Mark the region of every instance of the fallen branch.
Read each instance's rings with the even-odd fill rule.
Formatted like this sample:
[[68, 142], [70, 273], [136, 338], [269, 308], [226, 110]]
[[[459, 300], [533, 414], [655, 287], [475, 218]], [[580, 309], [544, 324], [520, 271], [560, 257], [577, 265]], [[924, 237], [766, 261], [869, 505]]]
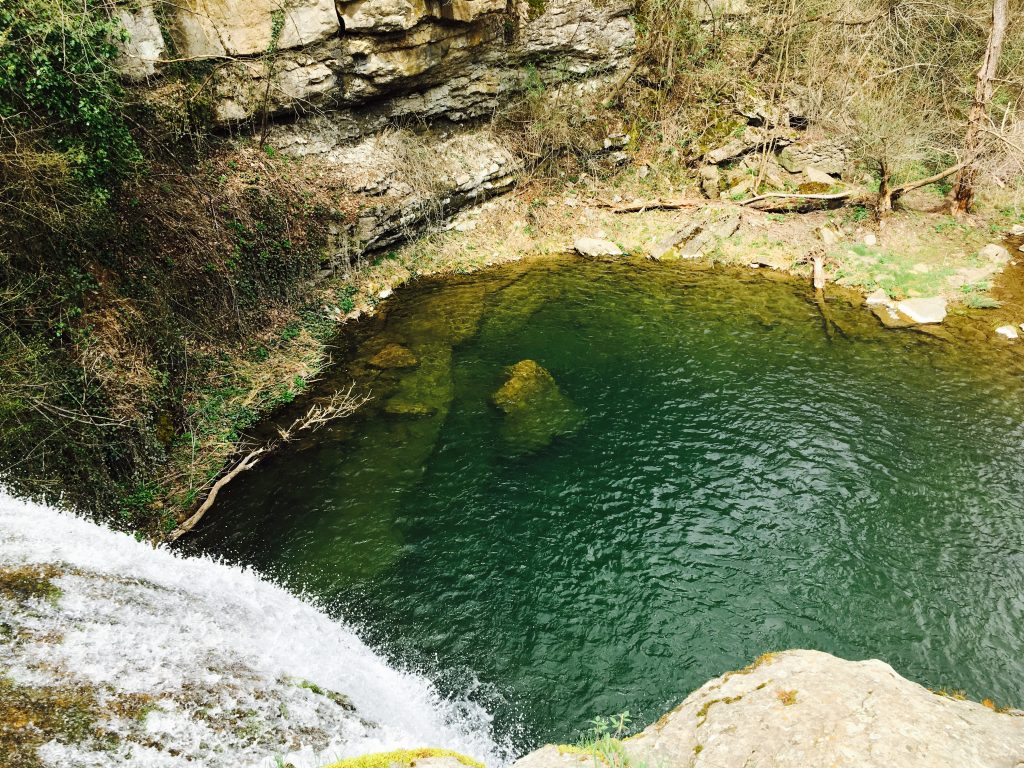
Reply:
[[660, 210], [676, 210], [722, 203], [722, 201], [702, 199], [685, 199], [672, 201], [659, 199], [642, 201], [636, 201], [626, 204], [618, 204], [607, 202], [596, 203], [595, 207], [610, 209], [614, 213], [633, 213]]
[[892, 190], [891, 195], [894, 200], [907, 193], [924, 186], [938, 182], [960, 171], [973, 161], [973, 157], [956, 165], [950, 167], [929, 177], [905, 184], [897, 187]]
[[234, 467], [215, 482], [206, 498], [193, 515], [181, 524], [168, 535], [167, 542], [174, 542], [183, 535], [193, 529], [213, 505], [220, 490], [240, 474], [253, 468], [268, 450], [265, 446], [251, 451], [242, 459], [236, 463]]
[[834, 207], [844, 204], [849, 200], [857, 198], [858, 194], [854, 190], [844, 192], [823, 194], [775, 193], [766, 193], [741, 201], [739, 205], [767, 212], [806, 212]]
[[215, 482], [206, 497], [193, 514], [170, 533], [167, 537], [167, 542], [173, 542], [194, 528], [213, 505], [221, 489], [232, 481], [240, 474], [252, 469], [264, 458], [282, 445], [292, 442], [301, 431], [315, 432], [332, 421], [350, 416], [371, 399], [370, 395], [354, 395], [355, 382], [345, 391], [336, 391], [327, 402], [312, 404], [303, 416], [297, 418], [286, 428], [278, 430], [278, 437], [269, 441], [262, 446], [251, 450]]
[[786, 192], [765, 193], [739, 202], [739, 204], [744, 206], [767, 199], [778, 199], [819, 200], [828, 201], [845, 199], [855, 194], [852, 190], [838, 193], [814, 194], [784, 193]]

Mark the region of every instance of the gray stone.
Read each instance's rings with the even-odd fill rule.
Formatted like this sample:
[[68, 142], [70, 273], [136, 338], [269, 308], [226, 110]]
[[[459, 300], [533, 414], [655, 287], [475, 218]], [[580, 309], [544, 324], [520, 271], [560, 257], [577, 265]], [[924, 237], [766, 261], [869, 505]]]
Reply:
[[732, 138], [717, 148], [708, 152], [705, 157], [705, 163], [716, 165], [734, 159], [768, 144], [772, 144], [776, 147], [788, 145], [792, 140], [790, 133], [786, 131], [749, 126], [744, 128], [741, 134]]
[[[335, 3], [331, 0], [299, 0], [289, 3], [273, 57], [263, 56], [271, 42], [274, 14], [281, 9], [273, 0], [194, 0], [160, 9], [177, 56], [222, 59], [210, 81], [215, 119], [223, 124], [247, 121], [266, 112], [271, 116], [354, 108], [358, 114], [340, 114], [345, 123], [379, 122], [410, 116], [462, 122], [493, 114], [501, 98], [524, 88], [523, 65], [529, 60], [543, 79], [557, 70], [578, 75], [577, 87], [597, 88], [628, 63], [635, 39], [629, 4], [621, 0], [545, 0], [543, 14], [534, 14], [527, 0], [453, 0], [449, 2], [414, 0], [355, 0]], [[152, 74], [156, 59], [167, 57], [153, 11], [157, 0], [144, 0], [121, 14], [133, 36], [123, 47], [124, 70], [134, 78]], [[150, 47], [140, 53], [143, 40]]]
[[700, 168], [699, 172], [700, 184], [700, 188], [705, 197], [712, 199], [718, 199], [720, 196], [720, 172], [718, 167], [714, 165], [705, 165]]
[[946, 317], [946, 300], [942, 297], [929, 297], [927, 298], [912, 298], [898, 302], [896, 307], [899, 312], [913, 322], [918, 324], [941, 323]]
[[825, 245], [836, 245], [840, 240], [840, 235], [835, 229], [826, 225], [818, 227], [816, 231], [819, 237]]
[[579, 254], [583, 256], [595, 258], [609, 256], [622, 256], [623, 252], [616, 244], [606, 240], [588, 237], [582, 237], [575, 240], [574, 245], [574, 250]]
[[804, 174], [809, 182], [823, 184], [834, 185], [837, 180], [825, 172], [812, 165], [810, 165], [804, 168]]
[[866, 306], [875, 306], [894, 307], [895, 304], [883, 288], [879, 288], [866, 296], [864, 302]]
[[741, 214], [733, 208], [708, 206], [701, 214], [658, 242], [650, 251], [649, 256], [657, 261], [664, 258], [674, 249], [680, 258], [695, 258], [706, 255], [721, 241], [733, 235], [739, 228], [741, 221]]
[[1012, 325], [1003, 325], [995, 329], [995, 333], [1003, 336], [1011, 340], [1016, 340], [1019, 336], [1017, 329]]
[[1009, 251], [1004, 247], [998, 244], [990, 243], [979, 249], [978, 256], [984, 259], [1001, 263], [1009, 262], [1010, 256]]
[[778, 156], [779, 163], [788, 171], [795, 173], [804, 172], [810, 165], [828, 175], [841, 175], [848, 165], [848, 153], [844, 143], [834, 140], [823, 140], [819, 141], [801, 140], [783, 148]]
[[[671, 768], [784, 768], [833, 766], [847, 768], [1018, 768], [1024, 760], [1024, 718], [1017, 713], [998, 713], [978, 703], [947, 698], [899, 676], [888, 664], [877, 660], [849, 662], [818, 651], [796, 650], [766, 656], [745, 669], [724, 675], [705, 684], [671, 712], [634, 737], [620, 742], [629, 764]], [[595, 763], [594, 755], [547, 746], [518, 760], [512, 768], [588, 768]]]
[[1017, 237], [1024, 236], [1024, 224], [1016, 224], [1011, 227], [1010, 232], [1011, 236]]
[[157, 64], [163, 56], [166, 45], [152, 5], [144, 4], [133, 8], [122, 6], [117, 8], [116, 15], [128, 36], [128, 40], [122, 43], [120, 56], [117, 63], [120, 71], [130, 79], [142, 79], [155, 74]]

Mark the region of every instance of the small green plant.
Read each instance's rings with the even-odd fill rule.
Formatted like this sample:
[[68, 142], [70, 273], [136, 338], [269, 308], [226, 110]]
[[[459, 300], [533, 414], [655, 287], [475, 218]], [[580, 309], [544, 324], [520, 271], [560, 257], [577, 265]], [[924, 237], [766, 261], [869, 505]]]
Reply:
[[626, 710], [616, 715], [604, 717], [596, 717], [590, 721], [592, 725], [585, 733], [577, 747], [562, 747], [563, 751], [579, 754], [588, 754], [592, 757], [594, 768], [646, 768], [645, 763], [633, 761], [625, 750], [622, 740], [628, 733], [631, 720], [630, 713]]
[[965, 300], [965, 304], [972, 309], [993, 309], [1002, 306], [1001, 302], [991, 297], [977, 294], [970, 294]]
[[867, 207], [863, 205], [855, 205], [850, 208], [844, 217], [848, 222], [855, 223], [860, 223], [868, 219], [870, 213]]

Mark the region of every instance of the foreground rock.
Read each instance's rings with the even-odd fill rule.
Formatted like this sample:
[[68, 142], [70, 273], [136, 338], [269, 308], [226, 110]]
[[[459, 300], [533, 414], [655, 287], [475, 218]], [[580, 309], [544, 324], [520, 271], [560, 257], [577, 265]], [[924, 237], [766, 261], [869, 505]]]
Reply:
[[[635, 737], [621, 742], [630, 763], [667, 768], [811, 767], [886, 768], [1019, 768], [1024, 762], [1024, 718], [1018, 713], [999, 713], [977, 703], [940, 696], [899, 676], [889, 665], [877, 660], [850, 662], [816, 651], [797, 650], [764, 657], [749, 668], [714, 679], [689, 696], [680, 706]], [[593, 755], [546, 746], [515, 762], [514, 768], [584, 767], [594, 764]]]
[[513, 447], [524, 450], [535, 450], [549, 444], [556, 436], [569, 433], [576, 429], [582, 418], [572, 401], [562, 394], [550, 373], [533, 360], [523, 360], [506, 369], [507, 381], [492, 395], [492, 402], [505, 416], [503, 435]]
[[606, 240], [588, 237], [581, 237], [574, 241], [574, 249], [578, 254], [586, 257], [597, 258], [607, 256], [619, 256], [624, 255], [622, 251], [616, 244]]
[[922, 324], [931, 324], [940, 323], [946, 318], [946, 300], [942, 297], [931, 297], [927, 298], [916, 298], [904, 300], [897, 303], [896, 307], [898, 312], [910, 319], [913, 323]]

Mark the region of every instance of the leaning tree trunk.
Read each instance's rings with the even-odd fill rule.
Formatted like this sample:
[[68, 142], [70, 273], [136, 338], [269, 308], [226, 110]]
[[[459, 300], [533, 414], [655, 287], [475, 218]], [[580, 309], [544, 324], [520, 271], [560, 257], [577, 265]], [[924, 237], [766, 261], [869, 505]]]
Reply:
[[[974, 158], [978, 152], [984, 122], [993, 93], [993, 82], [997, 74], [999, 60], [1008, 21], [1008, 0], [993, 0], [992, 17], [985, 57], [977, 75], [975, 95], [968, 119], [964, 142], [963, 157]], [[960, 171], [954, 186], [952, 209], [954, 213], [963, 214], [968, 212], [973, 203], [977, 173], [976, 165], [972, 161]]]

